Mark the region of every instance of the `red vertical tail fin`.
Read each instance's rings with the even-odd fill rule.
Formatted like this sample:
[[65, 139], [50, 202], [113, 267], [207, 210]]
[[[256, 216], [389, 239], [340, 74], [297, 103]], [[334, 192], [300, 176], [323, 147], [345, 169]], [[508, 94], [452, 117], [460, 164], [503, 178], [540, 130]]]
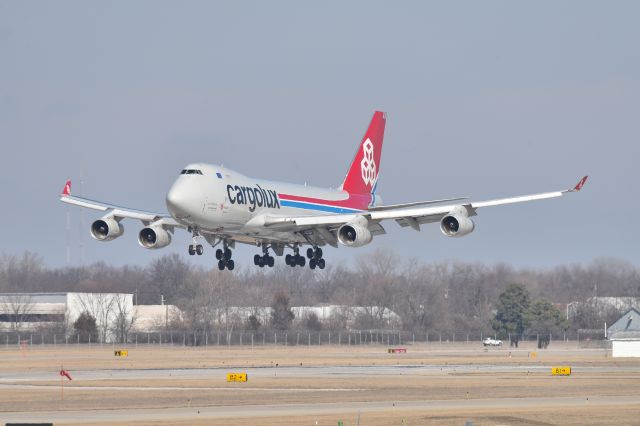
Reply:
[[341, 187], [345, 191], [351, 194], [370, 194], [374, 192], [379, 174], [382, 149], [386, 119], [386, 113], [378, 111], [376, 111], [356, 153]]

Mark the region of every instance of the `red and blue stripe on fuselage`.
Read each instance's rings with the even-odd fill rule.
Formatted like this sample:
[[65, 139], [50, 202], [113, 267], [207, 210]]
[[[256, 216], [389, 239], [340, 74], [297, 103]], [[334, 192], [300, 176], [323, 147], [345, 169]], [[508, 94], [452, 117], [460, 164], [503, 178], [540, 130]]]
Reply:
[[286, 207], [340, 214], [351, 213], [358, 213], [367, 210], [374, 200], [373, 194], [348, 194], [349, 198], [342, 200], [330, 200], [286, 194], [279, 193], [278, 196], [281, 206]]

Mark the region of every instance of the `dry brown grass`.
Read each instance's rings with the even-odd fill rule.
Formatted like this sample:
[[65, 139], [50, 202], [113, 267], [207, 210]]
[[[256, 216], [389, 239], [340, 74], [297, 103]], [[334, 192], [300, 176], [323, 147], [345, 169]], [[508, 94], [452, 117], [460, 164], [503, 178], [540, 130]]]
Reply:
[[[406, 424], [462, 424], [469, 419], [476, 424], [640, 424], [640, 367], [640, 361], [631, 359], [611, 359], [605, 351], [577, 350], [567, 346], [559, 350], [538, 351], [536, 359], [529, 357], [531, 348], [511, 352], [507, 349], [487, 350], [463, 344], [409, 346], [408, 354], [387, 354], [384, 346], [348, 347], [343, 346], [226, 348], [129, 347], [129, 358], [114, 358], [112, 346], [76, 347], [34, 347], [25, 354], [16, 349], [1, 350], [0, 376], [3, 384], [42, 385], [46, 387], [0, 388], [0, 420], [2, 412], [111, 409], [128, 410], [144, 408], [239, 406], [239, 417], [232, 419], [198, 419], [197, 415], [187, 421], [171, 420], [167, 424], [206, 424], [229, 425], [269, 424], [292, 425], [304, 424], [335, 425], [342, 419], [345, 425], [354, 425], [357, 413], [334, 415], [242, 418], [242, 406], [298, 403], [311, 405], [319, 403], [382, 401], [451, 400], [583, 396], [638, 396], [639, 403], [606, 408], [600, 406], [570, 407], [560, 410], [545, 406], [495, 409], [417, 410], [400, 409], [361, 413], [361, 425]], [[217, 367], [236, 369], [255, 367], [271, 368], [274, 373], [251, 378], [246, 384], [227, 384], [224, 376], [184, 378], [170, 376], [161, 372], [143, 381], [127, 379], [77, 380], [66, 383], [65, 400], [61, 402], [57, 372], [62, 364], [71, 372], [111, 369], [201, 369]], [[276, 366], [333, 366], [428, 365], [433, 366], [462, 365], [471, 367], [456, 369], [416, 369], [415, 374], [393, 376], [389, 375], [277, 377]], [[575, 367], [603, 367], [607, 370], [585, 368], [569, 377], [551, 377], [547, 372], [528, 372], [526, 366], [571, 365]], [[19, 372], [51, 372], [51, 380], [6, 380], [7, 374]], [[506, 372], [488, 371], [484, 365], [525, 367]], [[140, 424], [159, 424], [155, 421]]]

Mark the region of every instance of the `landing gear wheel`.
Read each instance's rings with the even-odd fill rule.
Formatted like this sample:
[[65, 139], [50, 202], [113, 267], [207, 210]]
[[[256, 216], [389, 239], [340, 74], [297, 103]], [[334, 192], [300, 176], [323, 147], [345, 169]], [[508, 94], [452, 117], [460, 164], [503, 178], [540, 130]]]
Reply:
[[202, 245], [198, 244], [195, 248], [195, 253], [196, 251], [197, 255], [202, 255], [204, 250]]
[[296, 261], [297, 259], [297, 265], [301, 267], [304, 267], [306, 263], [306, 261], [305, 257], [298, 255]]
[[225, 247], [224, 254], [224, 260], [230, 261], [232, 255], [232, 251], [230, 249], [226, 248]]
[[235, 265], [233, 260], [231, 259], [230, 258], [227, 262], [226, 266], [229, 271], [231, 271], [233, 270]]
[[289, 254], [288, 253], [285, 257], [285, 261], [286, 265], [289, 265], [290, 266], [292, 262], [292, 256]]
[[323, 252], [321, 248], [319, 247], [317, 248], [316, 248], [314, 256], [316, 260], [321, 259], [323, 255]]
[[223, 260], [219, 260], [218, 263], [218, 268], [221, 272], [222, 271], [225, 269], [225, 262]]
[[324, 269], [325, 267], [325, 260], [322, 258], [321, 258], [317, 260], [317, 265], [320, 269]]
[[[269, 255], [269, 250], [270, 246], [265, 243], [262, 243], [262, 255], [255, 254], [254, 259], [254, 264], [260, 267], [264, 267], [265, 266], [269, 267], [273, 267], [275, 262], [275, 258]], [[290, 257], [288, 254], [286, 260], [288, 266], [290, 262]]]
[[307, 258], [311, 259], [313, 258], [315, 254], [314, 255], [314, 250], [312, 248], [308, 248], [307, 251]]
[[217, 260], [221, 260], [223, 256], [223, 251], [221, 249], [217, 249], [215, 255]]
[[189, 244], [188, 251], [189, 255], [193, 256], [194, 255], [196, 254], [196, 250], [193, 244], [191, 244], [190, 246]]
[[311, 258], [309, 261], [309, 266], [311, 270], [315, 269], [317, 264], [315, 259]]

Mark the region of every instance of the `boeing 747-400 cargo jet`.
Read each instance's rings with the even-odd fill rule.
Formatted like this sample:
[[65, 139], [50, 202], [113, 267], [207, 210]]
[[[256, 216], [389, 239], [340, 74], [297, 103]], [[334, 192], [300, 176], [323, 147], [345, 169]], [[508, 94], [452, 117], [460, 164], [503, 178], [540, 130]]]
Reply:
[[472, 202], [465, 198], [455, 198], [390, 205], [382, 205], [376, 193], [386, 119], [386, 113], [375, 112], [342, 184], [335, 190], [255, 179], [223, 167], [204, 163], [190, 164], [183, 169], [165, 197], [169, 214], [157, 213], [127, 208], [71, 195], [71, 182], [67, 181], [60, 198], [63, 202], [104, 212], [104, 216], [92, 223], [90, 233], [97, 241], [110, 241], [122, 235], [125, 230], [121, 222], [125, 219], [138, 219], [145, 225], [138, 235], [139, 244], [146, 249], [158, 249], [168, 245], [176, 228], [183, 228], [192, 234], [193, 239], [188, 248], [189, 255], [202, 255], [204, 246], [197, 241], [202, 238], [213, 247], [220, 247], [215, 251], [219, 270], [234, 269], [231, 249], [239, 242], [261, 247], [261, 254], [254, 255], [254, 265], [273, 267], [275, 259], [270, 253], [282, 256], [288, 248], [294, 253], [285, 255], [286, 265], [304, 267], [307, 259], [299, 253], [302, 246], [310, 246], [306, 252], [310, 269], [326, 267], [322, 249], [324, 245], [358, 247], [371, 243], [373, 237], [386, 233], [382, 225], [384, 220], [394, 220], [403, 227], [410, 227], [418, 232], [423, 224], [439, 222], [442, 233], [449, 237], [461, 237], [475, 230], [472, 218], [479, 208], [559, 197], [567, 193], [579, 191], [586, 182], [587, 176], [583, 177], [575, 187], [566, 190], [477, 202]]

